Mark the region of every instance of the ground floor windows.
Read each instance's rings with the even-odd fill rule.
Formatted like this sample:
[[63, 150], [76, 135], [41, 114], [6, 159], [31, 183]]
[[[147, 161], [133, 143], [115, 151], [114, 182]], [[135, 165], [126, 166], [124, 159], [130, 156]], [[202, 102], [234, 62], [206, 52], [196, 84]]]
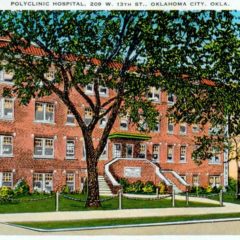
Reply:
[[13, 173], [11, 172], [0, 172], [0, 187], [4, 186], [11, 187], [13, 186]]
[[209, 176], [209, 185], [212, 187], [219, 187], [220, 185], [220, 176]]
[[140, 144], [139, 154], [139, 158], [146, 158], [146, 144]]
[[192, 185], [196, 187], [199, 186], [199, 175], [193, 175], [192, 184]]
[[51, 173], [34, 173], [33, 178], [33, 188], [35, 191], [42, 192], [49, 192], [53, 191], [53, 174]]
[[75, 174], [73, 173], [67, 173], [66, 176], [66, 185], [69, 189], [70, 193], [71, 192], [75, 191]]

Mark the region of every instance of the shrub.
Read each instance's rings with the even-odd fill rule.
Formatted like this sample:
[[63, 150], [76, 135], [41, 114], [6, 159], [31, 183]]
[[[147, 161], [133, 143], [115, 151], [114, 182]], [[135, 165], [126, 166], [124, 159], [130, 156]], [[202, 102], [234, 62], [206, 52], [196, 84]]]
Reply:
[[159, 190], [159, 194], [163, 194], [167, 192], [167, 188], [165, 184], [163, 182], [159, 182], [161, 183], [158, 185]]
[[69, 186], [65, 185], [64, 187], [63, 185], [62, 191], [63, 193], [68, 194], [70, 193], [70, 189]]
[[0, 203], [6, 203], [11, 202], [11, 200], [14, 195], [14, 193], [12, 189], [8, 187], [4, 186], [0, 188]]
[[124, 192], [125, 192], [127, 188], [129, 185], [129, 183], [127, 179], [125, 178], [121, 178], [118, 180], [120, 184], [121, 185]]
[[16, 185], [14, 189], [14, 194], [18, 196], [22, 196], [29, 195], [30, 191], [28, 190], [30, 189], [28, 185], [25, 180], [20, 180]]
[[156, 191], [156, 189], [155, 185], [151, 182], [147, 182], [142, 189], [144, 193], [152, 193]]
[[211, 193], [213, 190], [214, 189], [210, 186], [209, 185], [206, 189], [206, 193]]
[[228, 192], [235, 193], [236, 191], [237, 180], [233, 179], [234, 178], [229, 178], [227, 189]]

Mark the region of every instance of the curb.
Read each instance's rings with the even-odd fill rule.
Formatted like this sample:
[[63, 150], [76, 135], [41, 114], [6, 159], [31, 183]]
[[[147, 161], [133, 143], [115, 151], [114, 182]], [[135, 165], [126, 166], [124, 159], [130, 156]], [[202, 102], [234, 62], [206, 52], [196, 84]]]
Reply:
[[240, 221], [240, 218], [223, 218], [219, 219], [199, 220], [181, 221], [173, 222], [153, 223], [133, 224], [120, 225], [108, 226], [85, 227], [67, 228], [52, 229], [48, 229], [34, 228], [20, 225], [8, 223], [1, 223], [7, 225], [21, 228], [34, 231], [41, 232], [59, 232], [74, 231], [93, 230], [108, 229], [137, 227], [142, 227], [159, 226], [178, 225], [190, 224], [203, 223], [208, 223], [223, 222]]

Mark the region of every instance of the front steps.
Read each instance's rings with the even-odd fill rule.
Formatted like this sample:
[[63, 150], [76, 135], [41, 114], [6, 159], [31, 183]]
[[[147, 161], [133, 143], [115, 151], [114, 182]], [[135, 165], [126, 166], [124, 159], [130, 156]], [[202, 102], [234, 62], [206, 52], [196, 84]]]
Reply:
[[99, 194], [102, 196], [113, 196], [112, 192], [108, 185], [103, 176], [98, 176], [99, 190]]

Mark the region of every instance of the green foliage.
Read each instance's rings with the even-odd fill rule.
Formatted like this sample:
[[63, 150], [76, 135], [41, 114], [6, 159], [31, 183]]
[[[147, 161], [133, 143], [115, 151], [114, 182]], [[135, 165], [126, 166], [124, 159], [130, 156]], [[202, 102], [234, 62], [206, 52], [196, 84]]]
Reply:
[[15, 186], [14, 191], [14, 195], [21, 196], [29, 195], [30, 191], [29, 193], [29, 187], [25, 180], [22, 180]]
[[236, 191], [237, 180], [233, 179], [234, 178], [229, 178], [227, 190], [228, 192], [235, 193]]
[[62, 193], [69, 194], [70, 192], [70, 188], [66, 185], [65, 185], [62, 190]]
[[153, 193], [157, 190], [156, 189], [155, 185], [151, 182], [147, 182], [142, 189], [143, 192], [146, 193]]
[[13, 199], [14, 194], [13, 190], [11, 188], [4, 186], [0, 188], [0, 203], [7, 203], [11, 202], [12, 197]]
[[167, 192], [167, 188], [166, 184], [165, 184], [162, 182], [161, 181], [157, 187], [159, 188], [159, 194], [165, 194]]
[[123, 192], [126, 192], [126, 188], [129, 186], [129, 183], [127, 179], [125, 178], [120, 178], [118, 181], [121, 186], [122, 186]]

